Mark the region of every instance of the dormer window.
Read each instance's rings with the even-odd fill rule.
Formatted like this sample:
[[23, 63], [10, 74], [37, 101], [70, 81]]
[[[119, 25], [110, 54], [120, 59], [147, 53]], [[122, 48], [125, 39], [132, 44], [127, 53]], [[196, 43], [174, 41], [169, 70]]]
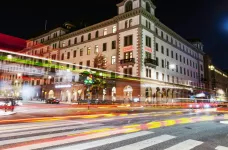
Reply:
[[104, 36], [107, 35], [107, 28], [105, 28], [104, 31]]
[[128, 12], [132, 10], [133, 6], [133, 5], [132, 1], [128, 1], [125, 5], [125, 12]]
[[81, 38], [81, 42], [84, 42], [84, 36], [82, 34]]
[[99, 31], [96, 31], [95, 37], [98, 38], [99, 36]]
[[125, 24], [125, 29], [128, 28], [128, 21], [126, 19]]
[[88, 40], [91, 40], [91, 33], [89, 33], [88, 36]]
[[133, 26], [132, 25], [132, 19], [130, 19], [129, 22], [129, 27]]
[[151, 13], [151, 8], [149, 3], [147, 1], [146, 6], [146, 11], [150, 13]]

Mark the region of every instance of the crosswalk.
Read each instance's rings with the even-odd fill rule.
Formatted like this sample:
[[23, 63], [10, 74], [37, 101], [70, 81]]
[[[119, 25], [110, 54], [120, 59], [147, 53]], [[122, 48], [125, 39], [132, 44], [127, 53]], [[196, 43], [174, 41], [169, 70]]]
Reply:
[[[59, 150], [102, 150], [133, 150], [150, 149], [175, 150], [189, 150], [206, 149], [205, 146], [207, 142], [184, 138], [176, 136], [169, 134], [165, 134], [156, 133], [156, 130], [152, 131], [151, 130], [145, 131], [133, 131], [123, 128], [119, 128], [112, 126], [105, 126], [105, 124], [99, 123], [84, 124], [81, 122], [71, 120], [73, 121], [64, 121], [44, 123], [28, 123], [13, 125], [0, 125], [1, 130], [0, 131], [0, 150], [27, 150], [36, 149]], [[213, 145], [212, 149], [217, 150], [228, 150], [227, 145]], [[82, 133], [90, 133], [88, 134], [80, 134]]]

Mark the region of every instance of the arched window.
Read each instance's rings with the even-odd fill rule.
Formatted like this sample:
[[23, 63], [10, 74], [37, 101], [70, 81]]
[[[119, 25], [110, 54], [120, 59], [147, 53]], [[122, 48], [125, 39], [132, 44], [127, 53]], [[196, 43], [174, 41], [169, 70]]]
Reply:
[[77, 38], [74, 39], [74, 44], [77, 44]]
[[132, 19], [130, 19], [129, 22], [129, 27], [133, 26], [132, 25]]
[[133, 6], [133, 5], [132, 1], [128, 1], [125, 5], [125, 12], [128, 12], [132, 10]]
[[81, 38], [81, 42], [84, 42], [84, 36], [82, 34]]
[[88, 36], [88, 40], [91, 40], [91, 33], [89, 33]]
[[128, 21], [126, 19], [125, 24], [125, 28], [128, 28]]
[[68, 40], [68, 46], [72, 45], [71, 44], [71, 40]]
[[147, 1], [146, 6], [146, 11], [150, 13], [151, 13], [151, 10], [150, 5]]
[[96, 31], [95, 37], [98, 38], [99, 36], [99, 31]]

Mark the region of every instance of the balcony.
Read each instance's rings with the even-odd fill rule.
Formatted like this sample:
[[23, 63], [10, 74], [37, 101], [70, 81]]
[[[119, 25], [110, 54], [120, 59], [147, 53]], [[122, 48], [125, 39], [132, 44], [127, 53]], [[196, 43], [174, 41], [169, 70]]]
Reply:
[[158, 66], [157, 63], [157, 61], [153, 59], [147, 58], [146, 58], [144, 62], [146, 66], [154, 68], [157, 66]]
[[131, 58], [127, 59], [124, 59], [120, 60], [120, 64], [123, 65], [134, 65], [135, 63], [135, 58]]

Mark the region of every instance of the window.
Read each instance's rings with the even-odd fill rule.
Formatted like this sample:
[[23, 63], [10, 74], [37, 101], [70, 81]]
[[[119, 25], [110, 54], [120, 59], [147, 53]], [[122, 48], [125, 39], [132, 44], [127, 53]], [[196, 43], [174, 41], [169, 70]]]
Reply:
[[128, 1], [125, 6], [125, 12], [128, 12], [132, 10], [133, 9], [133, 5], [132, 1]]
[[169, 82], [170, 78], [169, 79], [169, 75], [167, 75], [167, 82]]
[[156, 72], [156, 78], [158, 81], [159, 77], [159, 72]]
[[70, 52], [67, 52], [67, 59], [70, 59]]
[[116, 63], [116, 56], [112, 56], [111, 59], [111, 63], [112, 65]]
[[124, 59], [129, 59], [133, 58], [133, 52], [128, 52], [124, 53]]
[[125, 24], [125, 29], [128, 28], [128, 21], [126, 19]]
[[116, 49], [116, 41], [112, 41], [112, 49]]
[[180, 54], [180, 62], [182, 62], [182, 56]]
[[117, 32], [117, 27], [115, 26], [114, 25], [112, 30], [114, 34], [115, 33]]
[[76, 68], [75, 64], [74, 66], [73, 64], [73, 70], [77, 69]]
[[190, 59], [190, 66], [192, 66], [192, 61]]
[[79, 65], [80, 65], [79, 69], [82, 69], [83, 62], [80, 62]]
[[64, 53], [62, 53], [61, 60], [64, 60]]
[[99, 36], [99, 31], [96, 31], [95, 36], [97, 39]]
[[84, 42], [84, 36], [82, 34], [81, 38], [81, 42]]
[[162, 30], [161, 32], [161, 37], [163, 38], [164, 37], [163, 32]]
[[146, 77], [149, 77], [149, 69], [146, 69]]
[[169, 65], [170, 67], [169, 62], [169, 61], [167, 61], [167, 69], [169, 69]]
[[185, 65], [185, 57], [183, 57], [183, 62]]
[[88, 68], [89, 66], [90, 68], [90, 60], [87, 60], [86, 64]]
[[131, 35], [127, 36], [125, 36], [124, 39], [124, 46], [129, 46], [133, 44], [133, 36]]
[[56, 54], [54, 54], [51, 56], [54, 61], [56, 58]]
[[164, 46], [161, 46], [161, 53], [164, 54]]
[[173, 51], [171, 51], [171, 58], [174, 58]]
[[176, 72], [178, 72], [178, 65], [176, 65]]
[[88, 36], [88, 40], [91, 40], [91, 33], [89, 33]]
[[171, 42], [173, 45], [173, 38], [171, 36]]
[[77, 38], [74, 39], [74, 44], [77, 44]]
[[151, 10], [150, 5], [147, 1], [146, 4], [146, 11], [150, 13], [151, 13]]
[[158, 30], [159, 29], [155, 28], [155, 31], [158, 36]]
[[87, 49], [87, 55], [90, 55], [91, 51], [91, 48], [89, 46]]
[[80, 56], [83, 56], [83, 49], [80, 49]]
[[107, 43], [103, 43], [103, 51], [107, 51]]
[[156, 58], [156, 63], [158, 67], [159, 65], [159, 60], [157, 56]]
[[187, 68], [187, 76], [189, 76], [189, 70]]
[[164, 68], [164, 60], [162, 58], [162, 68]]
[[104, 36], [107, 35], [107, 28], [104, 29], [104, 35], [103, 33]]
[[151, 69], [149, 69], [149, 76], [151, 79]]
[[147, 21], [146, 19], [146, 27], [150, 29], [151, 29], [151, 25], [150, 21]]
[[166, 53], [168, 57], [169, 55], [169, 49], [167, 47]]
[[132, 22], [133, 22], [131, 18], [129, 21], [129, 27], [132, 27]]
[[168, 35], [166, 35], [166, 41], [168, 41]]
[[73, 55], [74, 59], [76, 56], [76, 52], [78, 51], [74, 50]]
[[146, 46], [151, 48], [151, 38], [147, 36], [146, 37]]
[[65, 42], [63, 42], [62, 45], [62, 47], [65, 47]]
[[187, 60], [187, 66], [189, 63], [188, 58]]
[[146, 57], [147, 59], [151, 59], [151, 53], [147, 52], [146, 53]]
[[176, 60], [178, 60], [178, 54], [176, 52]]
[[172, 76], [172, 83], [174, 83], [174, 76]]
[[184, 67], [184, 75], [186, 75], [186, 69]]
[[132, 75], [132, 68], [124, 68], [124, 75], [125, 77], [129, 75]]
[[182, 75], [182, 67], [180, 67], [180, 72]]
[[165, 75], [163, 73], [162, 75], [162, 81], [166, 80], [165, 79]]
[[68, 40], [68, 46], [72, 45], [71, 44], [71, 40]]
[[155, 48], [157, 52], [158, 50], [158, 43], [156, 43]]
[[97, 54], [99, 51], [98, 45], [95, 45], [95, 52], [93, 53]]

